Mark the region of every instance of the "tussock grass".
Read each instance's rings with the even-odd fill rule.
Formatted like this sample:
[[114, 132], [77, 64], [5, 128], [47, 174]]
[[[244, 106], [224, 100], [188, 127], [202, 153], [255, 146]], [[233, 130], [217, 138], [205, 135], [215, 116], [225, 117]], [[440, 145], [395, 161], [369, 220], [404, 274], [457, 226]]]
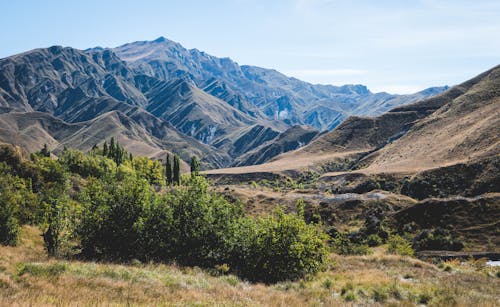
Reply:
[[498, 268], [487, 267], [480, 261], [461, 262], [451, 261], [436, 265], [408, 257], [380, 253], [364, 256], [332, 256], [332, 268], [308, 279], [295, 282], [283, 282], [271, 285], [248, 283], [233, 275], [214, 276], [213, 272], [205, 271], [198, 268], [179, 267], [175, 265], [134, 263], [126, 264], [99, 263], [48, 259], [45, 255], [39, 231], [32, 227], [23, 227], [21, 237], [21, 244], [17, 247], [0, 247], [0, 306], [24, 306], [28, 305], [47, 306], [182, 306], [186, 305], [201, 306], [290, 306], [323, 305], [329, 306], [374, 305], [416, 306], [420, 304], [446, 306], [495, 306], [499, 304], [500, 280], [497, 276]]

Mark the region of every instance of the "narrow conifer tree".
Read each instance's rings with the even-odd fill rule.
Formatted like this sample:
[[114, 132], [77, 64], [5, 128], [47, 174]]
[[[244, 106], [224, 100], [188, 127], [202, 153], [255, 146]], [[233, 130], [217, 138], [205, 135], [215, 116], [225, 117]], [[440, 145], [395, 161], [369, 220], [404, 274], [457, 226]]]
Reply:
[[173, 175], [172, 166], [169, 153], [168, 155], [167, 153], [166, 162], [166, 168], [165, 173], [166, 181], [167, 185], [168, 185], [172, 184], [173, 180]]
[[176, 155], [174, 155], [173, 168], [173, 182], [177, 184], [180, 184], [180, 160], [178, 156]]
[[108, 154], [108, 146], [106, 140], [103, 145], [103, 150], [102, 155], [106, 157]]
[[197, 159], [194, 155], [191, 159], [190, 167], [191, 171], [191, 176], [197, 176], [199, 173], [199, 164]]
[[108, 156], [109, 158], [114, 159], [114, 158], [116, 154], [116, 148], [115, 144], [114, 137], [111, 137], [109, 149]]

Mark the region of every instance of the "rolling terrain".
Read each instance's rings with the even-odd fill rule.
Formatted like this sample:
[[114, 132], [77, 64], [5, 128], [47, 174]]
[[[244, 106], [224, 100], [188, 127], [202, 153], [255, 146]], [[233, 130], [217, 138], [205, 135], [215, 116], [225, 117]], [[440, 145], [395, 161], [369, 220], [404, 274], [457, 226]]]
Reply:
[[[405, 173], [414, 174], [421, 171], [471, 161], [498, 156], [500, 149], [498, 134], [500, 123], [499, 109], [500, 67], [496, 67], [473, 79], [451, 88], [445, 92], [432, 98], [393, 109], [377, 117], [350, 117], [334, 129], [314, 139], [307, 145], [276, 157], [266, 164], [209, 171], [208, 174], [229, 173], [240, 173], [262, 171], [278, 172], [283, 171], [298, 171], [314, 165], [320, 166], [337, 159], [355, 160], [352, 165], [345, 165], [346, 169], [342, 170], [369, 174], [384, 173]], [[323, 177], [335, 176], [336, 172], [324, 172]]]

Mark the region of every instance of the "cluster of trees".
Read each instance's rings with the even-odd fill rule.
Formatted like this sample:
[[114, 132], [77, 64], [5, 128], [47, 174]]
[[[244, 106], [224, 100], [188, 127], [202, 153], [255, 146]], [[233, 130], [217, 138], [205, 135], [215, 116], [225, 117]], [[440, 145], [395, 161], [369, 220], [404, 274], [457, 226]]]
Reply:
[[[247, 216], [240, 204], [230, 202], [225, 198], [211, 191], [206, 180], [198, 174], [199, 167], [196, 159], [191, 160], [191, 176], [181, 176], [179, 158], [174, 156], [169, 177], [169, 167], [163, 167], [160, 162], [141, 157], [130, 157], [117, 163], [116, 155], [97, 148], [86, 154], [76, 150], [64, 150], [56, 161], [40, 153], [32, 155], [32, 160], [23, 159], [12, 147], [0, 147], [0, 243], [15, 245], [20, 224], [37, 224], [42, 230], [48, 254], [63, 256], [78, 251], [79, 256], [94, 260], [125, 261], [136, 259], [144, 261], [175, 262], [184, 265], [194, 265], [207, 268], [224, 267], [248, 280], [270, 282], [300, 278], [324, 268], [328, 254], [327, 237], [317, 225], [305, 223], [302, 209], [297, 213], [286, 214], [280, 210], [266, 217], [255, 218]], [[114, 142], [114, 152], [124, 152], [119, 145]], [[176, 184], [167, 189], [162, 188], [166, 183]]]
[[[132, 160], [133, 157], [131, 153], [127, 153], [123, 146], [121, 146], [117, 141], [116, 143], [113, 136], [110, 140], [109, 147], [106, 141], [104, 142], [102, 150], [102, 155], [111, 159], [118, 165], [122, 163], [126, 160]], [[94, 150], [98, 149], [97, 145], [94, 145], [93, 150]]]

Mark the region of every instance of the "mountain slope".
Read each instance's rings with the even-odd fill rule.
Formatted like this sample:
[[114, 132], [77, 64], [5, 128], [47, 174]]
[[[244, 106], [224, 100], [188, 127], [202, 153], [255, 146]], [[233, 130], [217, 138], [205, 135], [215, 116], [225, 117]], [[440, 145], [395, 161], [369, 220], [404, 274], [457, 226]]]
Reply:
[[[262, 118], [262, 112], [268, 120], [281, 120], [289, 125], [298, 124], [307, 124], [321, 130], [332, 129], [350, 114], [371, 115], [376, 115], [384, 112], [395, 106], [411, 102], [434, 95], [446, 88], [437, 88], [420, 92], [414, 95], [392, 95], [385, 93], [373, 94], [364, 85], [346, 85], [342, 86], [322, 85], [315, 85], [293, 78], [288, 77], [275, 70], [262, 68], [254, 66], [241, 66], [228, 58], [218, 58], [195, 49], [188, 50], [181, 45], [165, 38], [161, 37], [153, 41], [142, 41], [126, 44], [112, 49], [119, 57], [127, 62], [138, 73], [164, 80], [179, 78], [190, 80], [198, 86], [205, 89], [245, 113], [257, 118]], [[336, 116], [323, 116], [317, 112], [312, 114], [310, 110], [316, 107], [327, 108], [330, 114], [336, 113]], [[211, 84], [218, 83], [217, 90], [213, 90]], [[261, 111], [256, 112], [255, 108]]]
[[301, 147], [307, 144], [315, 137], [319, 134], [319, 131], [306, 126], [293, 126], [275, 138], [259, 146], [236, 159], [232, 166], [244, 166], [257, 164], [261, 164], [268, 161], [278, 155]]
[[399, 139], [381, 149], [370, 165], [370, 169], [400, 170], [417, 169], [427, 169], [494, 156], [500, 154], [500, 66], [491, 70], [463, 94], [449, 102], [432, 114], [421, 120], [413, 126], [411, 130]]
[[[65, 142], [81, 150], [110, 138], [115, 131], [110, 128], [96, 134], [99, 138], [94, 139], [91, 144], [83, 144], [85, 137], [78, 142], [66, 140], [56, 137], [53, 130], [45, 130], [46, 125], [40, 125], [41, 112], [52, 115], [61, 120], [60, 129], [71, 131], [69, 123], [75, 123], [88, 128], [89, 123], [103, 116], [107, 119], [119, 124], [121, 133], [126, 134], [127, 129], [135, 130], [127, 134], [137, 136], [123, 139], [123, 144], [130, 152], [148, 155], [153, 155], [161, 148], [179, 153], [183, 159], [189, 160], [192, 155], [197, 155], [204, 163], [204, 167], [220, 167], [231, 162], [227, 154], [217, 149], [200, 143], [190, 137], [178, 132], [176, 127], [165, 120], [160, 119], [144, 110], [151, 104], [136, 82], [136, 76], [127, 65], [109, 50], [85, 52], [71, 48], [55, 46], [44, 49], [38, 49], [0, 60], [0, 103], [3, 112], [17, 111], [16, 114], [3, 113], [2, 117], [6, 128], [0, 134], [1, 140], [25, 145], [29, 150], [39, 149], [44, 143], [56, 146]], [[126, 117], [126, 121], [109, 117], [114, 111]], [[23, 126], [32, 123], [33, 134], [29, 134]], [[45, 116], [43, 122], [55, 122], [55, 118]], [[205, 94], [202, 99], [215, 100], [215, 97]], [[18, 139], [12, 135], [18, 135]]]

